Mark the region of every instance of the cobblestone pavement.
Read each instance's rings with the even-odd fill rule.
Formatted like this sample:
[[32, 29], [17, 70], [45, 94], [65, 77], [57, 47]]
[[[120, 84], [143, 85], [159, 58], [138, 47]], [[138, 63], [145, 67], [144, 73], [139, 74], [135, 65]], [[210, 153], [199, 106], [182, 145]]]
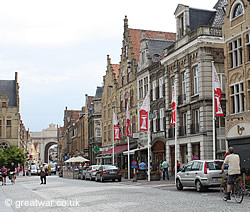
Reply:
[[225, 202], [220, 198], [218, 190], [212, 190], [208, 192], [199, 193], [192, 189], [186, 189], [183, 191], [176, 191], [173, 181], [163, 182], [152, 182], [142, 181], [138, 182], [124, 181], [120, 183], [116, 182], [107, 182], [103, 183], [97, 182], [59, 178], [58, 176], [49, 176], [46, 185], [41, 185], [38, 176], [31, 177], [18, 177], [16, 185], [0, 186], [0, 212], [7, 212], [14, 211], [29, 212], [33, 211], [40, 212], [47, 212], [51, 211], [55, 212], [78, 211], [94, 212], [105, 211], [147, 211], [151, 212], [158, 211], [210, 211], [250, 211], [250, 198], [244, 199], [243, 204], [239, 204], [234, 201]]

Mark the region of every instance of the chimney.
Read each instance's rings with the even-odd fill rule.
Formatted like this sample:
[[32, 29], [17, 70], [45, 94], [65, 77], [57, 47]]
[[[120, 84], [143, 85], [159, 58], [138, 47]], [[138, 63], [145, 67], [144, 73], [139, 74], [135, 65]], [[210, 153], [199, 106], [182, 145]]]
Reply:
[[18, 79], [18, 72], [15, 72], [15, 80], [17, 83]]

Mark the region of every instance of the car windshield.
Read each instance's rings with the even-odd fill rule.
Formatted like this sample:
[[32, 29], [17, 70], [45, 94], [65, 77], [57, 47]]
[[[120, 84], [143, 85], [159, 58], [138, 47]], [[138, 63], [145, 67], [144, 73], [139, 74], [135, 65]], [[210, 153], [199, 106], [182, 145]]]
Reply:
[[31, 168], [32, 169], [37, 169], [36, 165], [32, 165]]
[[211, 170], [221, 170], [221, 169], [223, 162], [224, 161], [215, 161], [213, 162], [208, 162], [207, 165], [208, 169]]
[[93, 164], [92, 169], [96, 170], [101, 166], [99, 165], [94, 165]]

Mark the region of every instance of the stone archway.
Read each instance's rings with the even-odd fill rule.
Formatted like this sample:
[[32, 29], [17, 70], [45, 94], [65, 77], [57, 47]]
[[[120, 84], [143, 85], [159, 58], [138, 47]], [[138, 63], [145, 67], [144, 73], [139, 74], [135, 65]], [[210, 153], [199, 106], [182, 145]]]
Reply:
[[51, 146], [57, 144], [57, 142], [51, 141], [52, 142], [48, 142], [45, 146], [44, 151], [44, 162], [47, 163], [49, 162], [48, 153], [49, 150]]

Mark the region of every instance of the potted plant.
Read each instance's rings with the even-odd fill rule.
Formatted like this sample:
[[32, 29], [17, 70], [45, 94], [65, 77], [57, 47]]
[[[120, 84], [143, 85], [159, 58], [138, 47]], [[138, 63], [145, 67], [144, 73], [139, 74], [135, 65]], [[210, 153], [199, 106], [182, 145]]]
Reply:
[[147, 177], [147, 175], [145, 171], [143, 171], [137, 170], [136, 175], [136, 179], [139, 180], [145, 180]]
[[150, 174], [150, 180], [152, 181], [156, 181], [161, 179], [161, 173], [157, 171], [151, 171]]

